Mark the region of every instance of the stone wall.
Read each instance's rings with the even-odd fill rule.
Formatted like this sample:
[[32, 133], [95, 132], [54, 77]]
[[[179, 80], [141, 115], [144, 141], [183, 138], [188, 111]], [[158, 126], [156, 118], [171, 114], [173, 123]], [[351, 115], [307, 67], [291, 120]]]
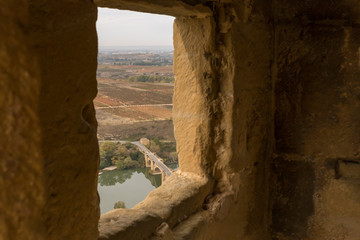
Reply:
[[43, 216], [47, 231], [48, 239], [96, 239], [99, 214], [99, 201], [97, 193], [98, 149], [95, 113], [92, 101], [95, 97], [97, 92], [96, 73], [97, 59], [97, 38], [95, 26], [97, 14], [96, 6], [90, 1], [54, 1], [30, 0], [30, 32], [41, 69], [40, 81], [41, 81], [39, 110], [38, 115], [40, 120], [42, 141], [41, 152], [44, 159], [45, 185], [45, 195], [46, 203], [43, 212]]
[[0, 189], [0, 239], [98, 239], [99, 201], [96, 190], [98, 163], [95, 114], [92, 101], [96, 94], [96, 4], [100, 6], [165, 14], [176, 16], [174, 27], [174, 69], [176, 79], [174, 101], [174, 121], [180, 164], [180, 171], [151, 193], [147, 199], [130, 210], [114, 210], [100, 218], [100, 239], [119, 239], [123, 237], [131, 239], [245, 239], [249, 240], [280, 239], [359, 239], [360, 210], [359, 161], [360, 132], [359, 29], [359, 4], [355, 1], [331, 1], [325, 6], [322, 1], [271, 1], [138, 0], [84, 0], [47, 1], [43, 0], [20, 1], [5, 1], [0, 8], [0, 56], [0, 107], [2, 119], [0, 126], [3, 135], [0, 139]]
[[38, 67], [29, 41], [28, 30], [28, 6], [27, 1], [2, 1], [0, 8], [0, 112], [1, 119], [0, 124], [0, 212], [0, 239], [45, 239], [45, 230], [42, 218], [42, 212], [45, 202], [43, 181], [44, 177], [43, 160], [40, 149], [40, 132], [38, 111], [40, 86]]
[[213, 122], [211, 150], [207, 158], [210, 169], [209, 173], [216, 183], [211, 197], [205, 201], [206, 207], [211, 214], [207, 215], [206, 224], [199, 224], [202, 230], [197, 230], [191, 239], [268, 239], [270, 235], [268, 223], [268, 191], [270, 162], [273, 145], [273, 100], [271, 70], [272, 48], [272, 24], [269, 25], [271, 4], [261, 1], [254, 1], [250, 5], [234, 2], [214, 5], [215, 37], [216, 46], [211, 56], [214, 63], [213, 69], [215, 73], [214, 86], [216, 93], [216, 98], [212, 103], [214, 107], [211, 117]]
[[97, 227], [99, 215], [97, 188], [98, 152], [96, 134], [96, 123], [92, 101], [96, 94], [96, 74], [97, 40], [95, 27], [96, 15], [96, 7], [91, 1], [50, 1], [32, 0], [30, 1], [6, 1], [1, 3], [0, 12], [0, 47], [1, 62], [0, 67], [1, 91], [0, 98], [1, 122], [0, 127], [2, 134], [0, 148], [1, 156], [0, 171], [1, 175], [0, 180], [1, 195], [0, 200], [0, 239], [97, 239], [98, 232]]
[[276, 80], [275, 84], [276, 106], [275, 118], [276, 154], [273, 162], [276, 187], [273, 192], [274, 200], [272, 223], [275, 238], [282, 239], [360, 239], [360, 192], [359, 175], [351, 173], [360, 170], [360, 83], [359, 78], [360, 74], [359, 49], [360, 45], [359, 10], [359, 1], [332, 1], [325, 5], [322, 1], [304, 1], [295, 4], [285, 1], [275, 1], [275, 19], [276, 27], [275, 34]]

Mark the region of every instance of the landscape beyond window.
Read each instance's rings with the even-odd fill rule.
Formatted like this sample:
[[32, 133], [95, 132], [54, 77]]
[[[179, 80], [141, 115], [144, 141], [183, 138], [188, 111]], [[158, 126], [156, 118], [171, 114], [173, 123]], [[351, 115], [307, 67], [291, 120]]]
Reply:
[[145, 198], [150, 191], [159, 186], [164, 179], [176, 169], [178, 165], [172, 120], [172, 98], [174, 85], [173, 62], [172, 30], [173, 18], [166, 16], [99, 8], [97, 27], [99, 39], [98, 68], [97, 72], [98, 94], [94, 101], [98, 125], [98, 135], [100, 150], [100, 167], [98, 187], [100, 198], [100, 206], [102, 214], [115, 208], [130, 208]]

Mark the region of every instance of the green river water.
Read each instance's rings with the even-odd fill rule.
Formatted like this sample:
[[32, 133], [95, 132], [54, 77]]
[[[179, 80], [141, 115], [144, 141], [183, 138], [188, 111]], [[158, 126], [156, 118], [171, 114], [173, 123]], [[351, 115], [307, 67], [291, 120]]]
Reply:
[[[117, 201], [121, 201], [125, 202], [126, 208], [131, 208], [146, 198], [147, 195], [154, 189], [161, 185], [161, 175], [151, 175], [148, 168], [136, 168], [138, 169], [120, 170], [116, 170], [105, 172], [99, 175], [98, 184], [98, 191], [100, 198], [100, 204], [101, 214], [103, 214], [113, 209], [114, 209], [114, 205]], [[177, 164], [168, 167], [175, 168]]]

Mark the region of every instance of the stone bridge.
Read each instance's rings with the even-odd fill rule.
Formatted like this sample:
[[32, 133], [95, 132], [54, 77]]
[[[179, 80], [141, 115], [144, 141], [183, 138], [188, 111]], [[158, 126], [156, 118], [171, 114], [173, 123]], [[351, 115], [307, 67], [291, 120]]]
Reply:
[[161, 172], [162, 177], [162, 181], [163, 181], [169, 176], [172, 174], [172, 170], [169, 168], [164, 164], [162, 159], [154, 153], [152, 152], [142, 144], [139, 141], [131, 142], [131, 143], [137, 146], [141, 152], [145, 155], [145, 159], [146, 167], [150, 167], [152, 171], [153, 174], [160, 174]]
[[[144, 154], [146, 167], [150, 167], [153, 175], [161, 174], [162, 176], [162, 182], [166, 180], [166, 178], [172, 174], [172, 170], [169, 168], [164, 164], [162, 159], [154, 153], [152, 152], [146, 147], [138, 141], [134, 141], [129, 143], [137, 146], [140, 151]], [[116, 140], [108, 140], [106, 141], [98, 141], [101, 142], [111, 142], [124, 144], [128, 141]]]

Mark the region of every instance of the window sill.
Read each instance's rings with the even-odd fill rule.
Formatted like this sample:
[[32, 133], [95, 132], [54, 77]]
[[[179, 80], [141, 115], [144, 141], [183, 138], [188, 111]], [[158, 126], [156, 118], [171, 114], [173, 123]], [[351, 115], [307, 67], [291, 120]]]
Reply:
[[207, 195], [211, 192], [212, 186], [212, 182], [207, 179], [194, 174], [184, 173], [174, 173], [158, 188], [154, 190], [148, 195], [146, 199], [135, 206], [131, 209], [115, 209], [101, 216], [99, 223], [100, 240], [131, 239], [143, 239], [151, 236], [156, 230], [159, 225], [164, 222], [171, 228], [201, 209]]

